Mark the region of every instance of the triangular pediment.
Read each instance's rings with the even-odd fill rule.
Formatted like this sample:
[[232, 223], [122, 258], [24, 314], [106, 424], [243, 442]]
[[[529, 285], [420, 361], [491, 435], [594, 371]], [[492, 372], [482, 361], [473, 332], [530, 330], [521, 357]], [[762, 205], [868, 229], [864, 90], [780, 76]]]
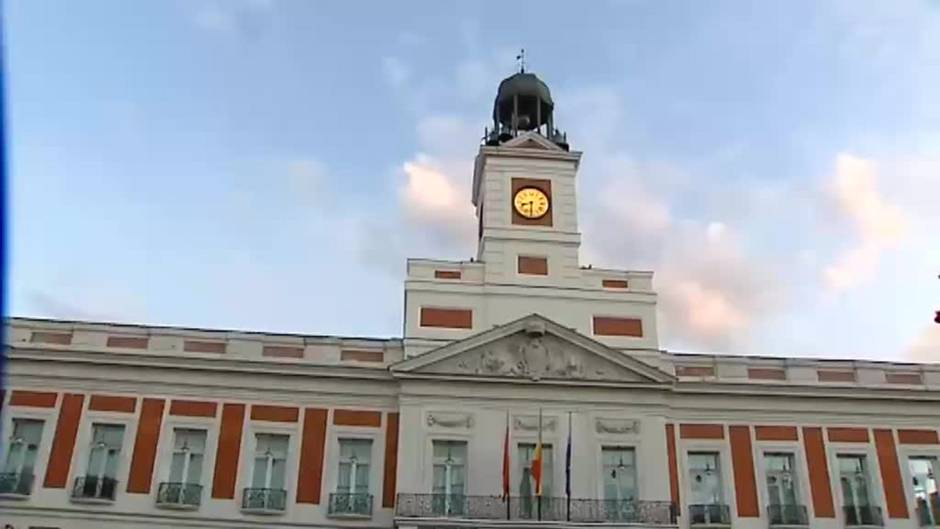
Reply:
[[529, 131], [518, 135], [518, 136], [502, 144], [502, 147], [513, 148], [522, 148], [553, 151], [564, 151], [563, 149], [542, 135], [534, 131]]
[[444, 346], [391, 366], [392, 373], [401, 377], [439, 378], [462, 377], [485, 379], [514, 379], [539, 382], [602, 383], [637, 385], [670, 385], [675, 379], [669, 374], [536, 314], [534, 314], [496, 328]]

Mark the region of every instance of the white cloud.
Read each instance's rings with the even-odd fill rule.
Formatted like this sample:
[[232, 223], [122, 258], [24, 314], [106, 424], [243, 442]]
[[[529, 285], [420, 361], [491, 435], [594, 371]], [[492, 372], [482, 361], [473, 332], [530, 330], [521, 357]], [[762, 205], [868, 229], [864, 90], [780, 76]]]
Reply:
[[384, 76], [390, 85], [395, 88], [400, 88], [407, 82], [411, 74], [410, 68], [398, 57], [389, 56], [382, 59], [381, 67]]
[[193, 21], [197, 27], [210, 32], [224, 34], [237, 34], [249, 36], [254, 36], [258, 34], [266, 23], [275, 6], [273, 0], [227, 0], [201, 3], [192, 14]]
[[907, 354], [909, 360], [917, 362], [927, 362], [940, 363], [940, 324], [930, 323], [917, 337], [908, 349]]
[[845, 290], [862, 284], [874, 276], [882, 252], [896, 245], [904, 235], [907, 222], [901, 208], [887, 202], [878, 190], [878, 172], [873, 161], [842, 153], [836, 158], [836, 169], [830, 184], [830, 192], [844, 216], [854, 225], [858, 240], [855, 246], [844, 251], [838, 259], [824, 269], [824, 276], [828, 288], [835, 291]]

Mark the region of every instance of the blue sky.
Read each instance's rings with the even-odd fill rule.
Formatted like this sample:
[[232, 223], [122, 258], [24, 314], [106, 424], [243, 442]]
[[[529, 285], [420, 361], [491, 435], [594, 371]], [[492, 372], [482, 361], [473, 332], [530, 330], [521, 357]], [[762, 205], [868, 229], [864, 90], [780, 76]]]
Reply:
[[401, 333], [402, 283], [406, 256], [466, 258], [474, 254], [475, 224], [469, 204], [470, 167], [499, 80], [513, 72], [516, 49], [527, 47], [530, 67], [552, 87], [560, 126], [585, 156], [579, 183], [584, 263], [656, 270], [664, 346], [679, 350], [860, 358], [940, 360], [940, 327], [930, 321], [940, 299], [940, 3], [933, 1], [657, 2], [607, 1], [572, 10], [573, 2], [414, 2], [230, 0], [87, 1], [9, 0], [5, 2], [10, 120], [12, 220], [11, 313], [17, 315], [330, 334], [395, 336]]

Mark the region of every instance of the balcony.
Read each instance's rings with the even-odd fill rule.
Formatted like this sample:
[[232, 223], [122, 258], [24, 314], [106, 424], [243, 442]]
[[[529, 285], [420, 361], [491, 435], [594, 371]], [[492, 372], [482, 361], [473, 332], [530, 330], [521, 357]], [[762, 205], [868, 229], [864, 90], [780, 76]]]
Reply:
[[477, 496], [434, 494], [409, 494], [403, 493], [398, 495], [396, 516], [402, 518], [437, 518], [523, 521], [567, 521], [581, 523], [672, 525], [676, 524], [676, 511], [672, 502], [577, 499], [538, 497], [511, 497], [508, 502], [497, 496]]
[[690, 525], [703, 526], [713, 526], [718, 525], [723, 526], [727, 526], [731, 525], [730, 509], [728, 505], [722, 504], [693, 504], [688, 506]]
[[73, 501], [91, 503], [110, 503], [114, 501], [117, 488], [117, 480], [108, 477], [94, 476], [84, 476], [76, 478], [71, 497]]
[[0, 495], [11, 497], [27, 497], [30, 495], [33, 482], [33, 473], [21, 472], [19, 473], [0, 473]]
[[260, 514], [280, 514], [284, 512], [286, 508], [286, 503], [287, 491], [283, 489], [253, 488], [246, 488], [243, 490], [242, 503], [242, 510], [246, 512]]
[[843, 507], [843, 511], [846, 527], [852, 527], [873, 526], [880, 527], [884, 525], [881, 508], [874, 506], [853, 506], [849, 505]]
[[373, 505], [373, 495], [366, 493], [331, 493], [329, 498], [328, 515], [332, 517], [371, 517]]
[[193, 510], [198, 508], [201, 502], [202, 486], [197, 484], [172, 482], [164, 482], [159, 485], [156, 503], [159, 507], [184, 510]]
[[805, 506], [801, 505], [767, 505], [767, 512], [770, 527], [783, 526], [809, 526], [807, 510]]

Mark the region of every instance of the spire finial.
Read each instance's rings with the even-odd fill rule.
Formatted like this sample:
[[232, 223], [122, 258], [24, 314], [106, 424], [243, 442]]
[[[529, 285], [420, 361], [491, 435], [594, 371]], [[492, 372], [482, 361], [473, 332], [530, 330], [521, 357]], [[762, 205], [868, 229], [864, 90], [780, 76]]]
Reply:
[[526, 49], [522, 48], [516, 58], [517, 62], [518, 61], [520, 73], [525, 73], [525, 68], [526, 64], [525, 59], [525, 50]]

